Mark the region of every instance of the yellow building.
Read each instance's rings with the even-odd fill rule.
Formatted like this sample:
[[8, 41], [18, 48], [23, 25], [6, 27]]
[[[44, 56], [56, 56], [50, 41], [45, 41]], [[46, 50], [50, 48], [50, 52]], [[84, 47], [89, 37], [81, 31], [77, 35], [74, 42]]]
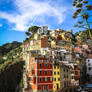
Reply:
[[59, 64], [54, 64], [53, 69], [53, 92], [55, 92], [60, 89], [60, 68]]

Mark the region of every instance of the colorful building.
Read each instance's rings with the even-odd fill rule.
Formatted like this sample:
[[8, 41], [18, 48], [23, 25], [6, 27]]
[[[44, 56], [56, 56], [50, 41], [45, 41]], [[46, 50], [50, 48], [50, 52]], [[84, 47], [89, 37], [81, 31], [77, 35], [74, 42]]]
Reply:
[[30, 60], [30, 72], [28, 74], [29, 79], [30, 77], [29, 84], [29, 85], [33, 91], [34, 92], [38, 92], [36, 91], [41, 92], [51, 90], [52, 92], [53, 88], [53, 66], [52, 62], [47, 59], [46, 58], [42, 56], [43, 57], [31, 57]]
[[61, 87], [60, 86], [60, 67], [59, 63], [54, 63], [53, 66], [53, 92], [59, 91]]
[[[71, 39], [72, 35], [72, 32], [67, 32], [63, 30], [58, 29], [53, 31], [49, 32], [49, 30], [47, 30], [47, 27], [42, 27], [38, 29], [37, 33], [34, 34], [32, 38], [28, 41], [24, 43], [23, 48], [23, 56], [25, 61], [25, 65], [26, 85], [26, 90], [34, 92], [45, 92], [43, 91], [50, 92], [48, 91], [54, 92], [59, 91], [64, 88], [67, 88], [71, 86], [71, 73], [72, 69], [70, 64], [69, 66], [69, 62], [72, 61], [72, 53], [71, 55], [72, 49], [72, 43]], [[76, 66], [74, 66], [74, 79], [76, 76], [76, 80], [79, 80], [79, 74], [78, 67]]]
[[70, 77], [71, 73], [71, 66], [65, 63], [62, 63], [67, 61], [65, 61], [61, 62], [61, 63], [60, 67], [61, 65], [60, 70], [60, 75], [61, 81], [60, 82], [61, 86], [61, 90], [63, 90], [63, 91], [70, 87], [71, 87], [71, 75]]

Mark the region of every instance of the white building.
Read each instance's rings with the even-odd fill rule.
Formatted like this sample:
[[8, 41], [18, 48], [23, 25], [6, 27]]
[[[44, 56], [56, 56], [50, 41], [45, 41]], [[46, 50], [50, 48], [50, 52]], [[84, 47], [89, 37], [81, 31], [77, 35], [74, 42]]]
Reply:
[[87, 74], [89, 77], [92, 77], [92, 58], [88, 58], [87, 60], [86, 58], [86, 62]]

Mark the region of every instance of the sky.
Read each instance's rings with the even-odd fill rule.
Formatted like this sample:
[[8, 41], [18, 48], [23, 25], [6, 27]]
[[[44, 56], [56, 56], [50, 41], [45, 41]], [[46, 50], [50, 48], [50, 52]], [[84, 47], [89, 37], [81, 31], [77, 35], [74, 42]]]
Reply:
[[[9, 42], [16, 41], [22, 42], [26, 37], [25, 33], [30, 26], [35, 26], [33, 25], [42, 26], [48, 26], [49, 29], [58, 29], [56, 28], [67, 30], [73, 30], [73, 32], [77, 32], [80, 30], [73, 27], [77, 20], [76, 18], [75, 21], [72, 17], [73, 13], [74, 13], [75, 9], [72, 5], [73, 0], [0, 0], [0, 45], [2, 45]], [[88, 0], [90, 1], [92, 0]]]

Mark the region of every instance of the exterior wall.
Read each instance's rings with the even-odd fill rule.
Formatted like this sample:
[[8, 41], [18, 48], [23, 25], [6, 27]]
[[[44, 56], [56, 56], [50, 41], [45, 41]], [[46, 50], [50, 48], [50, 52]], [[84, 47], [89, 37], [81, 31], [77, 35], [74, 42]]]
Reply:
[[76, 81], [75, 82], [74, 75], [75, 77], [74, 71], [72, 71], [73, 73], [71, 75], [71, 85], [74, 86]]
[[30, 42], [30, 46], [29, 50], [40, 50], [41, 48], [41, 40], [31, 40]]
[[76, 65], [74, 65], [74, 69], [72, 69], [71, 78], [71, 82], [72, 86], [79, 86], [79, 80], [80, 74], [79, 67], [76, 63]]
[[38, 60], [37, 67], [38, 67], [37, 72], [37, 77], [38, 75], [37, 80], [37, 85], [38, 85], [37, 89], [38, 91], [42, 91], [43, 92], [44, 90], [48, 90], [46, 91], [54, 89], [53, 88], [53, 79], [52, 81], [53, 75], [53, 67], [52, 63], [48, 61], [43, 58], [40, 58], [40, 60]]
[[25, 42], [27, 43], [22, 44], [22, 46], [23, 58], [25, 61], [27, 58], [27, 51], [29, 51], [30, 44], [28, 43], [30, 42]]
[[87, 75], [90, 77], [92, 77], [92, 58], [88, 58], [87, 60], [86, 58], [86, 63], [87, 71]]
[[31, 56], [30, 63], [30, 71], [28, 75], [30, 79], [30, 82], [29, 82], [31, 89], [32, 87], [33, 92], [37, 91], [37, 64], [36, 60], [37, 62], [36, 58], [32, 57]]
[[70, 77], [71, 73], [71, 69], [67, 66], [65, 65], [61, 65], [60, 71], [61, 73], [60, 72], [61, 83], [60, 81], [61, 85], [61, 89], [64, 89], [70, 86], [71, 86], [71, 75]]
[[55, 64], [54, 63], [53, 70], [53, 92], [54, 92], [60, 89], [60, 65], [58, 64], [59, 65]]
[[41, 38], [41, 48], [48, 48], [48, 37], [47, 36], [43, 36], [45, 37]]
[[75, 80], [79, 80], [79, 66], [78, 65], [74, 65], [75, 76]]

